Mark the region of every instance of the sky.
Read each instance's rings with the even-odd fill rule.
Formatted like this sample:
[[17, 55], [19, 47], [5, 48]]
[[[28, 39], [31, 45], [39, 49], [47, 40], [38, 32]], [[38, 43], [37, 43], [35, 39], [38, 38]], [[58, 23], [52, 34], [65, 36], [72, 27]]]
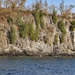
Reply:
[[[61, 0], [47, 0], [47, 2], [49, 6], [53, 4], [56, 6], [60, 6], [58, 5], [63, 1]], [[67, 5], [74, 5], [75, 7], [75, 0], [64, 0], [64, 4]], [[31, 5], [33, 3], [31, 2], [36, 2], [36, 0], [27, 0], [26, 5], [27, 7], [27, 5]], [[74, 12], [75, 14], [75, 8], [71, 10], [73, 11], [71, 12]], [[44, 2], [46, 0], [41, 0]]]

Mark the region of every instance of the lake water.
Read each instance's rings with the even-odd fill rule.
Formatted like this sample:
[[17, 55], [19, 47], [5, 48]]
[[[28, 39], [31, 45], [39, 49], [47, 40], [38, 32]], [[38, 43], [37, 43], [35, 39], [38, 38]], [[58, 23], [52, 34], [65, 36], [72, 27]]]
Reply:
[[0, 57], [0, 75], [75, 75], [75, 58], [55, 58], [51, 57], [53, 58], [47, 58], [49, 57], [45, 58], [33, 57]]

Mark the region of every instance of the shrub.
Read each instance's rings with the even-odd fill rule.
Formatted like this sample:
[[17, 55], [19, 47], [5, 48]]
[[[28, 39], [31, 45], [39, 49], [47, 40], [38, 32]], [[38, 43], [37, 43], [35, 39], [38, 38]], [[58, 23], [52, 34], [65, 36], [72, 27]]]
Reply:
[[8, 23], [12, 23], [12, 18], [8, 17], [7, 20]]
[[35, 8], [37, 12], [40, 8], [40, 7], [39, 3], [36, 3]]
[[64, 41], [65, 34], [62, 34], [62, 36], [60, 40], [61, 45]]
[[23, 22], [20, 16], [20, 11], [18, 11], [18, 15], [16, 21], [16, 25], [20, 25], [19, 26], [23, 24]]
[[64, 38], [66, 33], [65, 26], [62, 20], [58, 22], [58, 27], [62, 33], [62, 36], [60, 40], [60, 43], [63, 43], [64, 42]]
[[57, 14], [54, 8], [53, 12], [52, 19], [55, 24], [57, 21]]
[[11, 44], [15, 44], [15, 42], [16, 36], [14, 27], [11, 27], [10, 38], [10, 42]]
[[36, 9], [35, 12], [35, 14], [34, 14], [36, 25], [37, 26], [39, 26], [40, 22], [39, 13]]
[[43, 29], [45, 28], [44, 23], [43, 17], [44, 15], [43, 10], [40, 10], [39, 15], [40, 13], [40, 24]]
[[40, 13], [40, 17], [43, 17], [44, 15], [43, 10], [40, 10], [39, 15]]
[[74, 19], [71, 23], [74, 27], [75, 29], [75, 22]]
[[74, 31], [74, 26], [72, 24], [70, 27], [70, 31]]
[[75, 27], [75, 22], [74, 19], [71, 23], [70, 30], [73, 31], [74, 31]]
[[36, 25], [36, 29], [34, 34], [34, 38], [37, 43], [38, 40], [39, 31], [39, 27], [40, 21], [39, 14], [38, 10], [35, 10], [35, 14], [34, 14]]
[[28, 24], [24, 23], [26, 24], [21, 25], [19, 28], [19, 33], [20, 37], [25, 38], [27, 36], [28, 28]]
[[17, 17], [16, 21], [16, 25], [20, 25], [19, 26], [23, 24], [22, 19], [19, 17]]
[[58, 22], [58, 28], [59, 28], [61, 32], [65, 34], [66, 33], [65, 26], [62, 20]]
[[45, 11], [44, 10], [44, 15], [47, 16], [49, 14]]
[[31, 40], [34, 40], [34, 32], [33, 25], [31, 24], [29, 24], [29, 36]]
[[45, 42], [46, 45], [48, 43], [48, 39], [45, 39], [44, 43]]
[[54, 41], [53, 44], [56, 45], [57, 45], [58, 41], [58, 35], [55, 35]]
[[38, 41], [39, 31], [39, 27], [36, 26], [36, 29], [34, 34], [34, 38], [36, 42]]

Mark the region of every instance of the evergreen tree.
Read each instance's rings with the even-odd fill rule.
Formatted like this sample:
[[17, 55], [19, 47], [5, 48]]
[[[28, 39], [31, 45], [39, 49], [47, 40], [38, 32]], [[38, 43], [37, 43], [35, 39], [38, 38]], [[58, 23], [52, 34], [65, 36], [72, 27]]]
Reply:
[[28, 30], [28, 24], [24, 24], [22, 25], [21, 25], [19, 29], [19, 33], [20, 37], [25, 38], [26, 38]]
[[52, 19], [55, 24], [57, 21], [57, 14], [55, 10], [55, 9], [54, 7]]
[[16, 36], [14, 27], [11, 27], [10, 39], [10, 43], [13, 44], [15, 44]]
[[31, 24], [29, 24], [29, 36], [31, 40], [34, 40], [34, 32], [33, 25]]
[[73, 31], [75, 30], [75, 23], [74, 19], [71, 23], [70, 30]]
[[43, 10], [40, 10], [39, 14], [40, 20], [40, 24], [43, 29], [45, 28], [43, 16], [44, 16]]
[[59, 28], [61, 32], [65, 34], [66, 33], [65, 26], [62, 20], [58, 22], [58, 28]]
[[23, 24], [22, 20], [20, 16], [20, 11], [18, 11], [18, 16], [16, 21], [16, 25], [20, 25], [19, 26]]

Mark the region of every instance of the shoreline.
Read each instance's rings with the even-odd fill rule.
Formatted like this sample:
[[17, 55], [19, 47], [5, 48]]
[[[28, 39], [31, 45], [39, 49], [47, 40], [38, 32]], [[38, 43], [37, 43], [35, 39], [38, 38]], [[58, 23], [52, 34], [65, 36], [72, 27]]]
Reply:
[[31, 55], [19, 54], [0, 54], [0, 57], [37, 57], [41, 58], [46, 57], [55, 57], [53, 58], [62, 57], [75, 57], [75, 55], [71, 55], [65, 54], [67, 55], [62, 54], [56, 55], [44, 55], [46, 56], [40, 55], [42, 56], [38, 55]]

